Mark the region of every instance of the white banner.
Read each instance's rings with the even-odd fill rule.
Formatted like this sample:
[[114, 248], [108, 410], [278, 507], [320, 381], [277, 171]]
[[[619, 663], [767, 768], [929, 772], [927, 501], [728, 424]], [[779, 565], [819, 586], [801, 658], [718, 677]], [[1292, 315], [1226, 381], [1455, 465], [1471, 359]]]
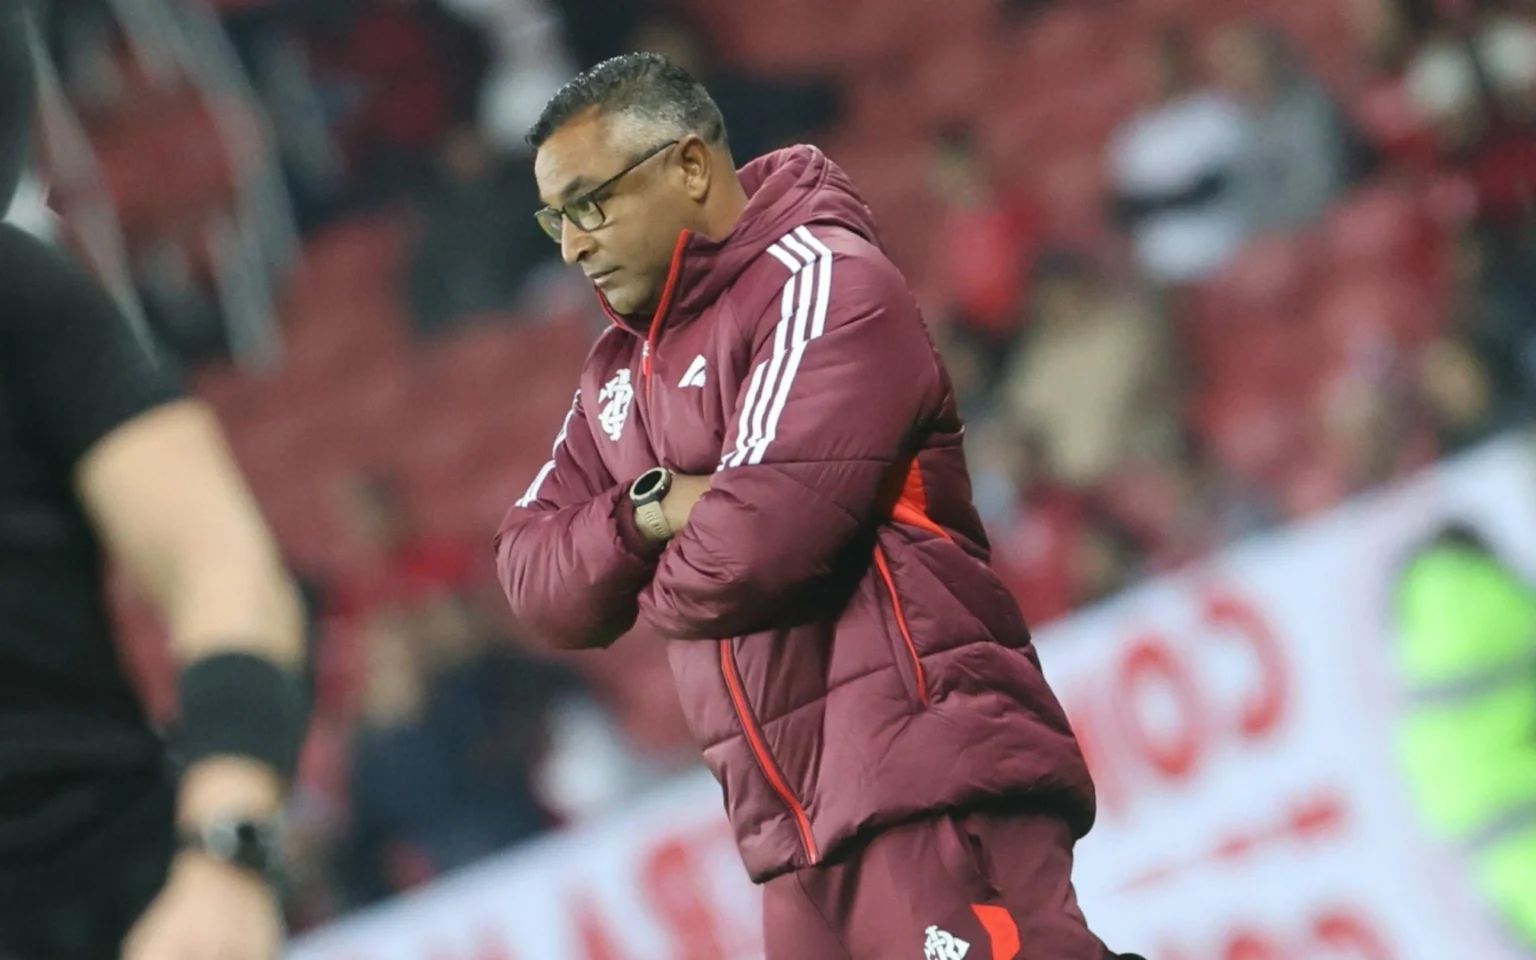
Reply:
[[[1305, 526], [1247, 544], [1185, 574], [1163, 580], [1051, 627], [1038, 639], [1047, 674], [1068, 708], [1096, 774], [1101, 808], [1098, 826], [1079, 848], [1077, 884], [1088, 919], [1114, 949], [1142, 951], [1151, 960], [1519, 960], [1471, 886], [1465, 863], [1419, 830], [1395, 763], [1395, 725], [1402, 709], [1393, 671], [1392, 589], [1398, 569], [1411, 548], [1448, 518], [1474, 522], [1519, 568], [1536, 575], [1536, 463], [1524, 439], [1509, 438]], [[742, 960], [761, 956], [758, 900], [737, 859], [713, 779], [701, 774], [659, 792], [619, 819], [535, 844], [305, 939], [295, 947], [295, 960]]]

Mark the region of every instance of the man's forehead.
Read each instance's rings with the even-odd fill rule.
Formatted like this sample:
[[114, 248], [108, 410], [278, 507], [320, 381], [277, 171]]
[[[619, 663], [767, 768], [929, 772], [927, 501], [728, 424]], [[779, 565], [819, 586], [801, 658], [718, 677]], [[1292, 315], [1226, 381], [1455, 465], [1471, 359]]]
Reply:
[[616, 137], [612, 118], [590, 115], [580, 117], [561, 127], [536, 152], [534, 170], [541, 197], [548, 204], [559, 205], [612, 177], [622, 166], [625, 159]]

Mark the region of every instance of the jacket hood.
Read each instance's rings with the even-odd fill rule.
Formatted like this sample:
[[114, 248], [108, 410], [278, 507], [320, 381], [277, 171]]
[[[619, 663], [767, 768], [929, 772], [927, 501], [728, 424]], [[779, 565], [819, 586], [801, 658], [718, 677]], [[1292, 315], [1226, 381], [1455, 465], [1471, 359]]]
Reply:
[[715, 302], [766, 249], [796, 227], [804, 225], [837, 225], [880, 245], [872, 213], [844, 171], [816, 146], [800, 145], [773, 152], [747, 164], [738, 173], [749, 201], [733, 231], [718, 240], [687, 232], [681, 235], [659, 306], [654, 316], [617, 315], [598, 291], [605, 311], [616, 324], [643, 337], [659, 328], [689, 321]]

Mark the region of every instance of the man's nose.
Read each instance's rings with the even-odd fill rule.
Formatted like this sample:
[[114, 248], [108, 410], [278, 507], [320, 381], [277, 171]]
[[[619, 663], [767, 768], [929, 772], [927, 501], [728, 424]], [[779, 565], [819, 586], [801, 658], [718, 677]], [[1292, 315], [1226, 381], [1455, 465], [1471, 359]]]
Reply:
[[562, 218], [561, 239], [560, 244], [563, 261], [568, 265], [576, 265], [590, 254], [595, 245], [590, 233], [583, 230], [566, 218]]

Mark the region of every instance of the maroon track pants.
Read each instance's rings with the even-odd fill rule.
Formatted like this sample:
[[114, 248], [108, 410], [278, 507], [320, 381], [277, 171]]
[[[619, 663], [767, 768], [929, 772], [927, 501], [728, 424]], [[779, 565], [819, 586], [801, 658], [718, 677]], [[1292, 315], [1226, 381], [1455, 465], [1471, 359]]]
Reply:
[[772, 879], [763, 887], [766, 960], [1068, 960], [1111, 960], [1116, 957], [1088, 928], [1071, 885], [1073, 837], [1065, 822], [1050, 816], [990, 811], [948, 814], [883, 831], [838, 863], [806, 869]]

